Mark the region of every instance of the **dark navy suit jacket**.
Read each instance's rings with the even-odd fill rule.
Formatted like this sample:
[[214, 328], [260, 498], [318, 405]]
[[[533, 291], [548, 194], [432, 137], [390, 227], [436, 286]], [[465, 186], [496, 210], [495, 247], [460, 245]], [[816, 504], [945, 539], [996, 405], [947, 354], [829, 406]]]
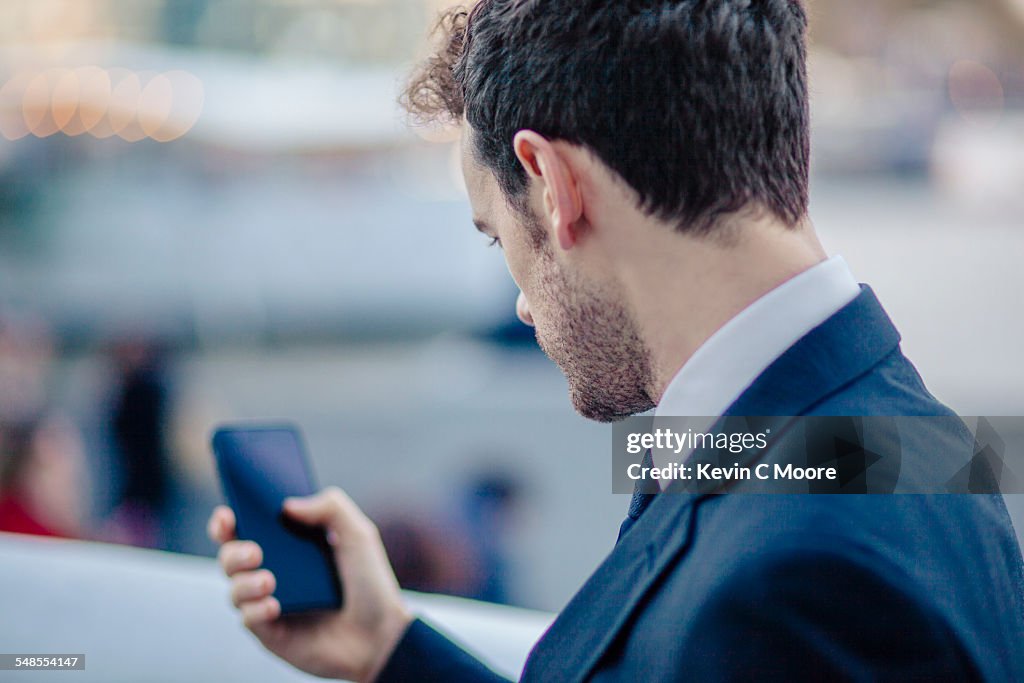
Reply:
[[[637, 493], [615, 547], [531, 651], [522, 681], [838, 681], [1024, 681], [1024, 576], [1020, 550], [1000, 495], [718, 495]], [[856, 299], [807, 335], [769, 366], [728, 411], [727, 415], [952, 415], [926, 389], [915, 369], [899, 350], [900, 336], [868, 287]], [[425, 623], [417, 620], [410, 626], [381, 675], [380, 681], [496, 681], [502, 679]], [[906, 462], [927, 462], [930, 449], [960, 435], [924, 432], [905, 440]]]

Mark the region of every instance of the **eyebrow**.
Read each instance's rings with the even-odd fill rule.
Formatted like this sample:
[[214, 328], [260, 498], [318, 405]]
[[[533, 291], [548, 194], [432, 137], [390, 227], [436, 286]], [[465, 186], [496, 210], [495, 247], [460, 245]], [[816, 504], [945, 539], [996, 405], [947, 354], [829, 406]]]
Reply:
[[481, 219], [477, 218], [473, 218], [472, 222], [477, 230], [485, 235], [489, 233], [490, 227]]

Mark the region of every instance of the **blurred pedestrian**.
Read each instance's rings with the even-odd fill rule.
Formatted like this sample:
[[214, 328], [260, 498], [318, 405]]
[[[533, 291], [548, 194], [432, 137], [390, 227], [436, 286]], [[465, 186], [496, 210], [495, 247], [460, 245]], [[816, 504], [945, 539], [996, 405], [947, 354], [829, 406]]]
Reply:
[[47, 384], [53, 353], [53, 345], [48, 327], [41, 320], [16, 314], [10, 311], [0, 311], [0, 422], [27, 422], [42, 411], [46, 402]]
[[81, 442], [77, 429], [65, 419], [55, 416], [45, 416], [35, 419], [0, 425], [0, 531], [46, 536], [79, 537], [83, 534], [82, 521], [84, 517], [88, 486]]
[[164, 355], [155, 345], [142, 341], [131, 340], [119, 344], [114, 350], [119, 382], [109, 417], [109, 426], [119, 468], [121, 485], [115, 504], [115, 518], [128, 543], [147, 547], [162, 547], [164, 540], [163, 522], [171, 486], [167, 439], [169, 404], [169, 390], [164, 369]]
[[501, 471], [484, 471], [471, 481], [464, 492], [462, 510], [462, 524], [479, 569], [479, 582], [466, 597], [502, 604], [510, 604], [510, 574], [507, 547], [509, 534], [515, 523], [516, 513], [522, 494], [522, 488], [517, 478]]

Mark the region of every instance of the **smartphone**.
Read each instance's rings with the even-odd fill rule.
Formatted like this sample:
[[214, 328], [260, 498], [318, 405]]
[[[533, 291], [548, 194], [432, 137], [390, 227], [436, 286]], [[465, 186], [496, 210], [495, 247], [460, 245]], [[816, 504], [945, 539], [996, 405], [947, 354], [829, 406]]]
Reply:
[[318, 490], [298, 431], [289, 425], [271, 426], [237, 425], [219, 427], [212, 436], [212, 447], [225, 497], [235, 513], [237, 538], [257, 542], [263, 550], [263, 566], [274, 574], [276, 581], [275, 595], [284, 614], [341, 608], [343, 595], [336, 563], [324, 529], [301, 524], [285, 516], [281, 505], [286, 497], [311, 495]]

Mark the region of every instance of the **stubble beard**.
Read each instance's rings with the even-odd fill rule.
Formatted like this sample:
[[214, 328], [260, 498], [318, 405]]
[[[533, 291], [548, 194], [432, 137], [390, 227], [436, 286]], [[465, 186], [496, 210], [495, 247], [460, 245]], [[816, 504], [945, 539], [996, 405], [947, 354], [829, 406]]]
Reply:
[[655, 407], [648, 390], [652, 383], [651, 356], [638, 332], [638, 326], [619, 296], [609, 287], [583, 281], [562, 271], [552, 255], [543, 253], [537, 279], [538, 301], [536, 336], [541, 349], [560, 367], [568, 382], [570, 399], [576, 411], [584, 417], [601, 422], [613, 422]]

